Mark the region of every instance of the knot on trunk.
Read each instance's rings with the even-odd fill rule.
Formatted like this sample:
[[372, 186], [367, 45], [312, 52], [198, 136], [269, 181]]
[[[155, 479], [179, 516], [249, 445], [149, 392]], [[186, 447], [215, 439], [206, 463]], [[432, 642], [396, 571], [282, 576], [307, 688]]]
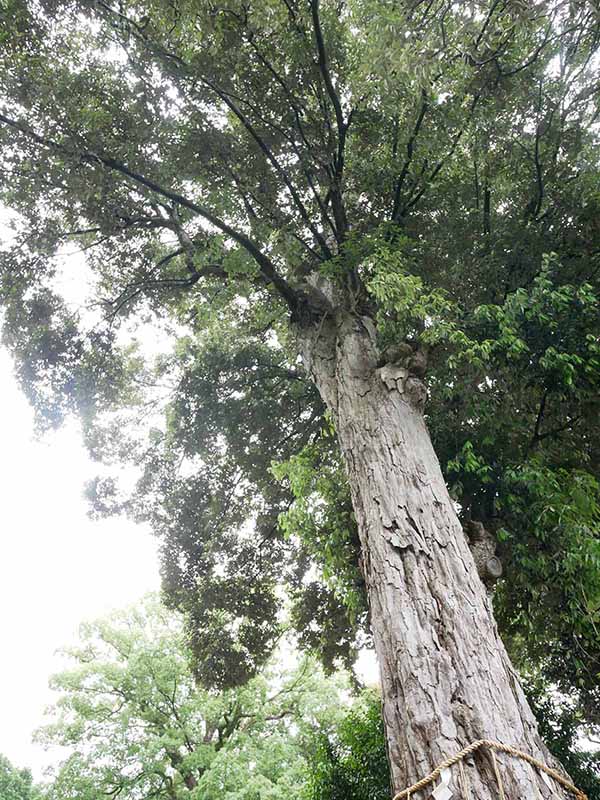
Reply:
[[323, 295], [309, 287], [298, 290], [297, 295], [296, 305], [291, 317], [291, 324], [301, 329], [308, 328], [332, 312], [332, 308]]
[[332, 281], [316, 273], [308, 275], [296, 288], [296, 304], [291, 316], [291, 323], [301, 329], [313, 326], [329, 315], [333, 315], [337, 309], [343, 306], [344, 299], [342, 291]]
[[413, 375], [409, 375], [405, 382], [405, 392], [408, 399], [411, 404], [420, 411], [424, 408], [427, 397], [427, 390], [425, 384], [417, 377]]
[[503, 571], [502, 564], [496, 553], [497, 541], [493, 532], [489, 530], [480, 521], [468, 520], [463, 523], [463, 528], [467, 537], [469, 546], [479, 575], [486, 588], [491, 591], [496, 581], [501, 577]]
[[419, 347], [408, 342], [402, 342], [390, 346], [383, 351], [382, 356], [379, 362], [381, 379], [389, 390], [397, 390], [414, 407], [420, 411], [423, 410], [427, 397], [427, 390], [421, 378], [425, 375], [427, 367], [427, 352], [425, 348]]
[[299, 302], [310, 309], [314, 315], [319, 316], [329, 313], [334, 313], [336, 309], [344, 308], [345, 302], [344, 292], [331, 280], [324, 277], [317, 273], [313, 273], [307, 277], [298, 287]]
[[423, 410], [427, 396], [427, 391], [424, 383], [407, 368], [392, 364], [386, 364], [384, 367], [380, 368], [379, 373], [381, 380], [390, 391], [396, 390], [413, 406], [419, 410]]
[[428, 353], [426, 347], [406, 342], [403, 342], [389, 346], [383, 351], [379, 366], [389, 365], [393, 365], [407, 369], [415, 377], [422, 378], [425, 374], [427, 370], [428, 360]]

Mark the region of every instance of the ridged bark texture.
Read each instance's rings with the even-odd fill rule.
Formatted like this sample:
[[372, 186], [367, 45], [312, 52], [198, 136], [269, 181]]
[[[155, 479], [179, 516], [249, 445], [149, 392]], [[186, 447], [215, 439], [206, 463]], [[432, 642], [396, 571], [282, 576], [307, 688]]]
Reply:
[[[422, 384], [399, 367], [378, 367], [372, 322], [363, 317], [331, 313], [316, 324], [299, 328], [300, 345], [306, 367], [334, 418], [347, 469], [359, 531], [374, 641], [380, 667], [385, 725], [394, 791], [403, 789], [430, 772], [444, 759], [478, 738], [490, 738], [519, 748], [554, 766], [539, 736], [536, 724], [497, 631], [490, 605], [447, 488], [423, 418]], [[536, 779], [529, 765], [500, 755], [498, 759], [508, 800], [537, 797], [534, 781], [538, 782], [541, 796], [548, 796], [547, 787]], [[499, 793], [489, 756], [482, 754], [466, 762], [473, 800], [497, 800]]]

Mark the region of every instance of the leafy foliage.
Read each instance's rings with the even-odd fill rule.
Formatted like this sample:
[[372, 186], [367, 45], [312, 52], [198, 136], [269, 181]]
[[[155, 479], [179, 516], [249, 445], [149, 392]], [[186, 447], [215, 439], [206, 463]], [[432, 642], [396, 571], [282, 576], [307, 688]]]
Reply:
[[[589, 433], [598, 398], [598, 341], [600, 335], [597, 294], [590, 285], [558, 284], [559, 266], [553, 257], [528, 288], [509, 294], [503, 306], [480, 306], [474, 310], [475, 324], [483, 324], [477, 339], [463, 337], [448, 360], [457, 382], [452, 386], [449, 369], [445, 374], [447, 388], [443, 390], [451, 406], [463, 408], [466, 414], [458, 427], [447, 422], [447, 403], [432, 411], [431, 425], [438, 452], [453, 456], [446, 461], [446, 475], [465, 514], [494, 526], [507, 573], [495, 600], [500, 622], [506, 634], [520, 632], [528, 643], [531, 656], [535, 651], [547, 666], [550, 680], [591, 693], [588, 705], [592, 711], [599, 670], [597, 621], [600, 566], [597, 467], [599, 442]], [[546, 659], [548, 635], [554, 643], [552, 659]], [[489, 324], [486, 339], [481, 335]]]
[[386, 800], [391, 792], [380, 699], [375, 692], [367, 691], [335, 728], [315, 734], [309, 758], [309, 780], [302, 796], [308, 800]]
[[319, 437], [286, 462], [280, 462], [272, 467], [273, 476], [289, 485], [294, 501], [289, 510], [279, 516], [279, 526], [288, 540], [299, 541], [314, 565], [320, 570], [321, 581], [294, 585], [292, 593], [292, 616], [300, 641], [308, 650], [319, 654], [326, 668], [332, 670], [337, 662], [353, 664], [355, 639], [364, 644], [366, 630], [366, 606], [363, 581], [359, 567], [359, 543], [356, 523], [349, 496], [349, 490], [332, 429], [327, 425]]
[[[549, 692], [539, 679], [525, 684], [528, 699], [537, 717], [541, 733], [550, 750], [565, 768], [579, 789], [585, 792], [590, 800], [598, 800], [600, 796], [600, 753], [597, 748], [589, 749], [589, 742], [580, 742], [583, 718], [573, 699], [566, 696], [556, 696], [556, 692]], [[597, 725], [594, 730], [585, 729], [585, 733], [590, 736], [598, 730]]]
[[298, 792], [304, 780], [303, 736], [317, 718], [329, 725], [337, 717], [342, 680], [324, 679], [315, 664], [307, 660], [289, 672], [274, 663], [241, 688], [216, 692], [197, 688], [190, 665], [190, 653], [179, 618], [149, 599], [145, 605], [81, 627], [80, 644], [65, 651], [74, 665], [53, 678], [52, 687], [61, 694], [52, 711], [53, 721], [38, 732], [38, 739], [46, 744], [65, 746], [71, 753], [57, 769], [45, 796], [50, 800], [85, 800], [113, 794], [130, 800], [149, 798], [226, 798], [230, 800], [282, 799]]
[[7, 758], [0, 755], [0, 797], [4, 800], [39, 800], [40, 796], [37, 789], [33, 785], [31, 773], [25, 769], [20, 770], [12, 766]]

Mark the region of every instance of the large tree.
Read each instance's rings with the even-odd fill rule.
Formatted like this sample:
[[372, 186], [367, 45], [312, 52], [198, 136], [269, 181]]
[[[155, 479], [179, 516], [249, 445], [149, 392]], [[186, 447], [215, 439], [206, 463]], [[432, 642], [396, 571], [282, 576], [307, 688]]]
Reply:
[[[222, 685], [245, 681], [277, 640], [278, 585], [286, 581], [301, 638], [331, 661], [352, 650], [367, 615], [380, 665], [387, 742], [395, 789], [401, 789], [475, 738], [499, 739], [546, 760], [547, 754], [494, 623], [488, 592], [504, 561], [499, 614], [513, 645], [577, 691], [593, 712], [599, 668], [598, 409], [599, 358], [597, 138], [599, 21], [593, 2], [321, 0], [145, 0], [41, 3], [10, 0], [3, 5], [1, 135], [5, 201], [18, 215], [16, 243], [4, 253], [5, 340], [16, 354], [21, 381], [50, 425], [75, 408], [80, 412], [92, 453], [119, 461], [133, 458], [145, 471], [133, 498], [120, 496], [112, 479], [97, 482], [94, 492], [98, 509], [125, 507], [152, 522], [163, 538], [165, 587], [173, 603], [186, 610], [195, 643], [199, 678]], [[77, 241], [86, 252], [90, 290], [101, 302], [84, 315], [61, 300], [56, 258]], [[130, 345], [133, 327], [152, 322], [177, 342], [173, 352], [148, 364]], [[530, 796], [532, 773], [516, 761], [504, 770], [509, 797]], [[472, 774], [474, 797], [496, 796], [494, 771], [483, 757]], [[145, 419], [154, 429], [142, 445]]]

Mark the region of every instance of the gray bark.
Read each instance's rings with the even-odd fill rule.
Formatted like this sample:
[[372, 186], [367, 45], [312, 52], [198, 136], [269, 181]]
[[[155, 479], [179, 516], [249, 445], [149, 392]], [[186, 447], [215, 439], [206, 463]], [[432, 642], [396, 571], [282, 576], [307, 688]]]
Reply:
[[[372, 628], [380, 669], [385, 725], [394, 792], [402, 790], [433, 770], [443, 760], [477, 739], [488, 738], [517, 747], [553, 766], [539, 735], [535, 721], [496, 629], [491, 606], [448, 491], [423, 418], [423, 383], [406, 369], [396, 366], [379, 367], [372, 321], [332, 310], [315, 323], [298, 327], [299, 342], [305, 366], [334, 417], [341, 448], [346, 464], [359, 531]], [[532, 768], [522, 762], [499, 755], [498, 760], [508, 800], [536, 797]], [[489, 756], [482, 754], [467, 762], [473, 800], [496, 800], [499, 795]], [[546, 786], [538, 782], [542, 796], [547, 796]]]

